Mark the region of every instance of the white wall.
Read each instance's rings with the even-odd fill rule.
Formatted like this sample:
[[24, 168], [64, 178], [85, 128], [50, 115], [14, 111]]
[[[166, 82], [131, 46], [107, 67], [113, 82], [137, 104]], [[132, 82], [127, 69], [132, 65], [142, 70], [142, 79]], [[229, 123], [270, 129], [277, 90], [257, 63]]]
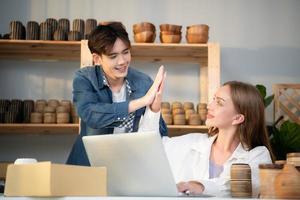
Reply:
[[[279, 83], [300, 83], [300, 1], [296, 0], [191, 0], [81, 0], [2, 0], [0, 10], [0, 33], [7, 33], [9, 29], [9, 21], [14, 20], [21, 20], [25, 25], [28, 20], [42, 21], [49, 17], [74, 19], [79, 18], [85, 19], [94, 18], [100, 21], [108, 21], [115, 20], [123, 22], [132, 38], [132, 25], [137, 22], [146, 21], [153, 22], [158, 30], [159, 24], [166, 23], [183, 24], [183, 37], [187, 25], [204, 23], [210, 25], [210, 42], [220, 42], [221, 48], [221, 79], [222, 83], [229, 80], [239, 80], [257, 84], [264, 84], [267, 88], [269, 95], [272, 91], [272, 84]], [[0, 98], [60, 98], [71, 99], [71, 85], [73, 72], [80, 66], [78, 62], [53, 62], [5, 60], [0, 60]], [[168, 73], [167, 85], [164, 99], [168, 101], [178, 100], [183, 101], [192, 101], [196, 103], [199, 99], [198, 82], [199, 71], [197, 65], [184, 63], [165, 63]], [[55, 144], [51, 139], [44, 152], [37, 155], [26, 148], [31, 145], [25, 144], [21, 145], [19, 136], [0, 136], [0, 160], [14, 159], [17, 155], [28, 156], [34, 156], [43, 160], [47, 159], [59, 162], [63, 162], [74, 138], [73, 136], [64, 136], [64, 143]], [[135, 62], [131, 65], [148, 73], [153, 77], [160, 63], [147, 63]], [[267, 110], [267, 121], [272, 122], [272, 110], [271, 105]], [[33, 143], [40, 140], [46, 143], [49, 141], [38, 137], [32, 137]], [[10, 152], [10, 148], [18, 149], [19, 151]], [[11, 145], [4, 145], [8, 139]], [[26, 155], [20, 154], [25, 148]]]

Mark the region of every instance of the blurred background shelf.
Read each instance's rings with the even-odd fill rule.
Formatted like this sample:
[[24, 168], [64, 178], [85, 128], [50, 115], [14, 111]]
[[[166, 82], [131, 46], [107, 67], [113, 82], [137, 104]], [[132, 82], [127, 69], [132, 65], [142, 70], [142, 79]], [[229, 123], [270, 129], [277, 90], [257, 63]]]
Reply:
[[77, 135], [79, 132], [79, 125], [77, 124], [0, 124], [0, 134], [36, 134], [40, 135], [47, 134], [60, 134]]
[[208, 129], [208, 127], [204, 125], [195, 126], [191, 125], [168, 125], [167, 128], [168, 126], [169, 135], [170, 137], [183, 135], [189, 133], [207, 133]]
[[[81, 41], [52, 41], [30, 40], [0, 40], [0, 59], [18, 59], [41, 60], [73, 60], [75, 61], [80, 60]], [[188, 44], [184, 43], [180, 44], [147, 43], [132, 43], [132, 48], [131, 52], [133, 58], [137, 60], [156, 61], [174, 61], [199, 62], [203, 65], [207, 66], [208, 59], [208, 48], [214, 43], [202, 44]]]
[[[131, 53], [134, 60], [140, 60], [150, 62], [170, 61], [183, 62], [190, 62], [199, 64], [200, 77], [199, 78], [199, 89], [200, 93], [199, 102], [206, 103], [213, 97], [214, 91], [220, 86], [220, 46], [218, 43], [196, 44], [178, 43], [180, 44], [154, 43], [132, 43]], [[44, 60], [80, 61], [80, 66], [87, 66], [92, 64], [92, 57], [87, 46], [87, 40], [77, 41], [52, 41], [30, 40], [0, 40], [0, 59], [14, 59], [37, 60]], [[11, 133], [18, 134], [78, 134], [79, 128], [79, 124], [0, 124], [0, 134], [9, 134]], [[193, 132], [207, 132], [207, 126], [192, 126], [186, 125], [182, 126], [174, 125], [169, 125], [169, 135], [172, 136], [180, 135]]]
[[0, 40], [0, 59], [17, 59], [40, 60], [79, 60], [80, 56], [80, 41], [51, 41], [29, 40]]
[[[39, 135], [48, 134], [62, 134], [77, 135], [79, 132], [79, 125], [77, 124], [0, 124], [0, 133], [1, 135], [6, 134], [35, 134]], [[175, 136], [182, 135], [187, 133], [191, 133], [198, 132], [206, 133], [208, 129], [207, 128], [206, 126], [202, 126], [180, 125], [168, 125], [169, 132], [169, 136]]]

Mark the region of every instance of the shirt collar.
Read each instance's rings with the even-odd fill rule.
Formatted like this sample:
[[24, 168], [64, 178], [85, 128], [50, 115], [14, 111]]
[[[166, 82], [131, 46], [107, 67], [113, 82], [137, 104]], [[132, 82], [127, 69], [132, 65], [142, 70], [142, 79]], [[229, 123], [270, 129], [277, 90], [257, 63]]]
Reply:
[[[211, 151], [211, 147], [213, 143], [217, 137], [217, 134], [215, 134], [215, 135], [208, 138], [208, 144], [206, 145], [199, 145], [199, 143], [194, 143], [191, 147], [191, 149], [196, 151], [200, 153], [205, 153], [205, 154], [210, 152]], [[239, 143], [239, 144], [233, 153], [228, 160], [230, 160], [236, 158], [243, 158], [248, 155], [248, 151], [244, 149], [241, 143]]]
[[[109, 87], [109, 84], [107, 79], [101, 66], [97, 65], [96, 66], [96, 73], [98, 73], [98, 81], [99, 89], [102, 89], [104, 87]], [[136, 86], [135, 86], [134, 82], [131, 77], [131, 70], [129, 66], [128, 71], [128, 73], [126, 77], [125, 76], [125, 81], [127, 89], [127, 90], [131, 91], [130, 93], [136, 90]]]
[[191, 149], [201, 153], [202, 152], [206, 152], [208, 150], [210, 151], [212, 144], [215, 140], [217, 136], [217, 133], [216, 135], [209, 137], [208, 138], [208, 144], [206, 145], [199, 145], [199, 143], [194, 143], [191, 147]]

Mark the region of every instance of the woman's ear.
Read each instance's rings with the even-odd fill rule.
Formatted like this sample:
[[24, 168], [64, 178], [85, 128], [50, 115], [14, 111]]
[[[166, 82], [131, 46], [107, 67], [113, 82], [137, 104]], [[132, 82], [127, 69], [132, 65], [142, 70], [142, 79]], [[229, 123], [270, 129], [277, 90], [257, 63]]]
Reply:
[[235, 116], [232, 122], [232, 125], [237, 125], [243, 123], [245, 119], [243, 114], [239, 114], [235, 115]]
[[94, 65], [101, 65], [102, 59], [101, 61], [101, 56], [97, 55], [99, 54], [94, 53], [92, 54], [93, 60]]

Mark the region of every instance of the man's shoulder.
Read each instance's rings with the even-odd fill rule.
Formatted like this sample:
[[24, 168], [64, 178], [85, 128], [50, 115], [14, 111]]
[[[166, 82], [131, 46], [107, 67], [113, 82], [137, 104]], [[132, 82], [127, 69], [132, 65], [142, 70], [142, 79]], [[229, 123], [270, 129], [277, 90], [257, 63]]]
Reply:
[[152, 82], [152, 79], [146, 74], [138, 70], [131, 67], [130, 66], [128, 73], [128, 79], [139, 80], [144, 80], [142, 81], [149, 80], [147, 81]]
[[87, 66], [82, 68], [81, 68], [76, 71], [75, 74], [78, 75], [87, 76], [91, 74], [91, 73], [95, 73], [95, 67], [93, 66]]

